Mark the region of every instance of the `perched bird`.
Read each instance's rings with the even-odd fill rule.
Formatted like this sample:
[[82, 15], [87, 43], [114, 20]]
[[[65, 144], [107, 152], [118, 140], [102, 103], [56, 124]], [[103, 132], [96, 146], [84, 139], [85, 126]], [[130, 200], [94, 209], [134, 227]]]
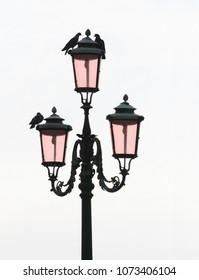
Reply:
[[77, 43], [78, 43], [79, 37], [81, 34], [82, 33], [77, 33], [65, 46], [62, 50], [63, 51], [65, 51], [65, 56], [70, 48], [74, 48]]
[[104, 51], [104, 53], [102, 57], [102, 59], [103, 59], [107, 58], [105, 56], [105, 51], [106, 53], [105, 48], [105, 44], [103, 40], [101, 38], [99, 34], [95, 34], [94, 37], [96, 38], [95, 41], [96, 42], [98, 43], [100, 49]]
[[30, 129], [34, 128], [36, 124], [38, 124], [42, 122], [44, 118], [42, 114], [41, 116], [41, 113], [38, 112], [34, 118], [33, 118], [29, 124], [30, 126], [31, 124]]

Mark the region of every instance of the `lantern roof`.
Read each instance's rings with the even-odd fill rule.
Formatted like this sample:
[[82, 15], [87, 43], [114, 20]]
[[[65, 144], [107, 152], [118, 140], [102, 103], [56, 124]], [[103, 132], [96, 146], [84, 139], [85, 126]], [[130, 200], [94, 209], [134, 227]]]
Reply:
[[47, 118], [45, 118], [46, 122], [47, 123], [43, 124], [37, 125], [36, 129], [40, 131], [41, 130], [45, 130], [49, 129], [56, 130], [63, 130], [68, 131], [72, 130], [72, 127], [69, 125], [63, 124], [63, 121], [64, 119], [60, 117], [60, 116], [56, 114], [57, 110], [54, 106], [52, 109], [52, 112], [53, 114]]
[[128, 98], [128, 96], [126, 93], [123, 98], [124, 102], [121, 103], [121, 104], [114, 108], [116, 112], [113, 114], [109, 114], [106, 118], [111, 121], [112, 120], [130, 120], [140, 122], [144, 120], [144, 117], [136, 114], [134, 112], [136, 109], [127, 102]]
[[98, 43], [94, 41], [89, 37], [91, 34], [90, 30], [88, 28], [85, 33], [86, 36], [88, 36], [84, 38], [78, 42], [78, 47], [73, 49], [69, 51], [69, 54], [73, 55], [78, 54], [92, 54], [103, 55], [104, 53], [105, 52], [101, 49], [99, 47]]

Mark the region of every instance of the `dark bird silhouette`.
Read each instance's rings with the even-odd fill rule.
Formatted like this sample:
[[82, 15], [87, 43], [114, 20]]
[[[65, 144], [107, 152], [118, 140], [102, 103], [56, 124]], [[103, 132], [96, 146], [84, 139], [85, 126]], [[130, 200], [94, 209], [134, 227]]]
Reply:
[[104, 55], [103, 53], [102, 58], [103, 59], [107, 58], [105, 56], [105, 51], [106, 53], [105, 48], [105, 44], [103, 40], [101, 38], [99, 34], [95, 34], [94, 37], [96, 38], [95, 41], [96, 42], [97, 42], [100, 49], [104, 51]]
[[29, 124], [30, 126], [31, 124], [30, 129], [34, 128], [36, 124], [38, 124], [42, 122], [44, 118], [42, 114], [41, 116], [41, 113], [38, 112], [34, 118], [33, 116], [33, 118]]
[[81, 34], [82, 33], [77, 33], [65, 46], [62, 50], [63, 51], [65, 51], [65, 56], [70, 48], [74, 48], [78, 42], [79, 38], [79, 37]]

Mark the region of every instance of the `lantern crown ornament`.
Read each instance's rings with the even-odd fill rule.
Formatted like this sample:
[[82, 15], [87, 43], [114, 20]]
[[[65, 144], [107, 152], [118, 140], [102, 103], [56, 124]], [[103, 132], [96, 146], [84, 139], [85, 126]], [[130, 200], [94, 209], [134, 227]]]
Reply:
[[72, 55], [75, 54], [96, 54], [103, 55], [105, 51], [100, 45], [97, 41], [93, 41], [89, 36], [92, 34], [88, 28], [85, 33], [86, 37], [85, 37], [81, 40], [77, 42], [78, 47], [76, 48], [74, 48], [68, 52], [68, 53]]
[[64, 130], [68, 132], [73, 129], [72, 128], [70, 125], [63, 124], [64, 119], [60, 117], [60, 116], [56, 114], [57, 112], [57, 110], [55, 106], [54, 108], [53, 106], [52, 111], [53, 114], [43, 120], [47, 121], [46, 122], [45, 124], [41, 124], [36, 127], [37, 130], [42, 131], [40, 130], [53, 129]]
[[131, 120], [140, 121], [140, 123], [143, 119], [144, 121], [144, 117], [136, 114], [133, 112], [137, 109], [135, 108], [127, 102], [128, 100], [128, 96], [126, 93], [123, 97], [124, 102], [120, 103], [121, 104], [114, 108], [116, 112], [113, 114], [109, 114], [107, 117], [108, 120]]

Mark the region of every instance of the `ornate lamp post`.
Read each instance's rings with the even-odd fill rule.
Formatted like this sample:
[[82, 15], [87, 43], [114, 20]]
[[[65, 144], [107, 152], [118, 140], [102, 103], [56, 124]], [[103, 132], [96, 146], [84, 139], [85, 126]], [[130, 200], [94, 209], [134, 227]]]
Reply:
[[[117, 176], [113, 177], [108, 181], [103, 172], [102, 156], [101, 145], [99, 140], [91, 131], [89, 120], [89, 111], [91, 108], [92, 97], [93, 93], [99, 90], [98, 85], [101, 59], [104, 57], [104, 49], [101, 48], [100, 44], [94, 41], [90, 37], [90, 31], [86, 30], [86, 37], [77, 43], [78, 47], [68, 51], [72, 58], [75, 81], [75, 91], [81, 94], [82, 109], [84, 110], [84, 121], [82, 133], [77, 135], [80, 138], [75, 141], [72, 156], [70, 179], [65, 183], [58, 180], [58, 174], [59, 168], [65, 165], [66, 145], [69, 131], [72, 130], [72, 126], [63, 124], [63, 119], [56, 114], [56, 108], [52, 109], [53, 114], [49, 117], [45, 119], [47, 123], [37, 125], [36, 129], [40, 132], [42, 159], [42, 163], [48, 170], [49, 179], [51, 182], [51, 189], [57, 196], [64, 196], [71, 192], [74, 186], [76, 171], [79, 167], [81, 168], [79, 189], [81, 190], [82, 208], [82, 260], [92, 260], [92, 234], [91, 205], [92, 191], [94, 187], [92, 179], [96, 172], [101, 189], [111, 192], [115, 192], [124, 186], [126, 177], [130, 169], [131, 160], [137, 157], [138, 144], [140, 124], [144, 117], [134, 114], [135, 109], [127, 102], [128, 96], [124, 95], [124, 102], [115, 108], [116, 112], [107, 116], [107, 118], [110, 122], [113, 152], [113, 157], [119, 161], [119, 166], [121, 179]], [[94, 144], [96, 148], [94, 153]], [[112, 187], [107, 186], [110, 183]]]

